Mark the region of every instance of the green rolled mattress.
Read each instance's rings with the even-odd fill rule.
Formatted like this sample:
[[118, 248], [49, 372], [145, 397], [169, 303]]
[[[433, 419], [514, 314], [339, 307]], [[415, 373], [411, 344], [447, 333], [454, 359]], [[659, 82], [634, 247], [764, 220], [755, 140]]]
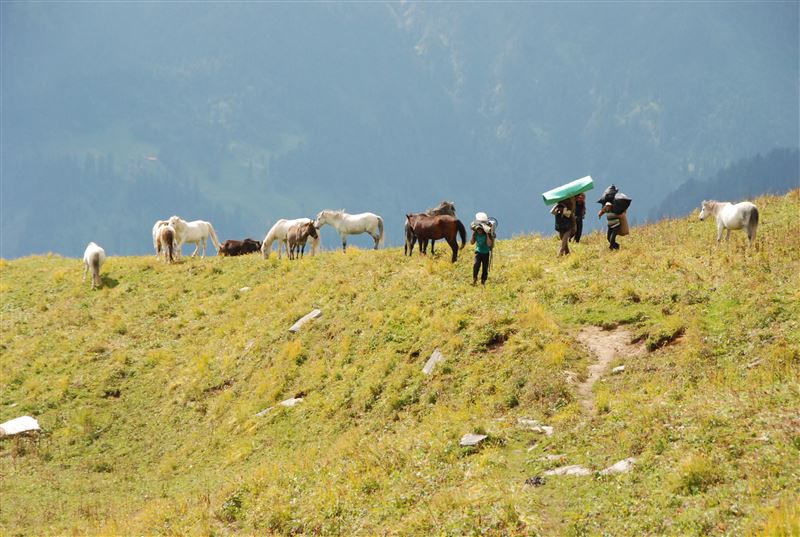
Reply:
[[542, 195], [545, 205], [552, 205], [561, 201], [593, 189], [593, 181], [591, 176], [586, 176], [543, 193]]

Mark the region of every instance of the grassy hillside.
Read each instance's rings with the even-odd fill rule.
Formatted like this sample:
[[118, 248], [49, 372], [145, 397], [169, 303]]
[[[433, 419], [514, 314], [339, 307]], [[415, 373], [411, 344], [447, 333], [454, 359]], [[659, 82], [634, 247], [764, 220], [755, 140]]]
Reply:
[[[618, 253], [607, 251], [604, 235], [592, 234], [567, 258], [556, 258], [558, 243], [553, 237], [526, 236], [500, 242], [487, 288], [471, 287], [471, 254], [450, 265], [449, 256], [404, 258], [399, 250], [326, 252], [297, 262], [256, 257], [191, 259], [170, 267], [151, 258], [111, 258], [104, 268], [105, 288], [94, 292], [80, 278], [80, 261], [52, 256], [21, 259], [0, 264], [2, 303], [0, 421], [27, 414], [37, 417], [46, 433], [39, 440], [0, 440], [0, 531], [4, 534], [281, 534], [726, 535], [776, 532], [800, 520], [800, 372], [800, 190], [783, 197], [758, 199], [762, 223], [757, 247], [747, 250], [741, 232], [717, 249], [712, 224], [692, 217], [634, 229]], [[622, 375], [607, 375], [594, 386], [594, 411], [583, 411], [575, 393], [593, 358], [575, 338], [580, 328], [625, 326], [648, 351], [612, 362], [627, 367]], [[582, 464], [596, 471], [631, 455], [639, 458], [630, 474], [547, 477], [542, 487], [525, 486], [525, 480], [562, 464]], [[552, 437], [520, 428], [517, 418], [535, 419], [555, 428]], [[466, 432], [483, 432], [490, 436], [479, 448], [459, 448], [459, 438]], [[316, 305], [324, 314], [293, 335], [287, 328]], [[447, 357], [428, 377], [420, 370], [435, 347]], [[305, 399], [297, 406], [256, 413], [295, 395]]]

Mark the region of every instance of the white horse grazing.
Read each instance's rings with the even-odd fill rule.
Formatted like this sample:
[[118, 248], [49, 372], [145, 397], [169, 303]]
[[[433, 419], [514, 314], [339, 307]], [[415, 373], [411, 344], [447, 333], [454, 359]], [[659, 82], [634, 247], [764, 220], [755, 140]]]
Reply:
[[196, 246], [194, 251], [192, 257], [196, 255], [202, 243], [202, 257], [205, 256], [207, 240], [210, 237], [214, 246], [218, 251], [221, 245], [218, 240], [216, 233], [211, 223], [205, 221], [199, 220], [187, 222], [176, 215], [169, 218], [169, 223], [175, 230], [177, 246], [177, 251], [180, 255], [184, 243], [194, 243]]
[[323, 210], [317, 216], [315, 223], [315, 228], [320, 229], [323, 225], [328, 224], [335, 228], [341, 237], [343, 250], [346, 251], [347, 235], [366, 233], [371, 235], [375, 243], [374, 249], [378, 249], [379, 244], [382, 244], [384, 237], [384, 226], [383, 219], [379, 216], [373, 213], [363, 213], [351, 215], [343, 211]]
[[745, 229], [750, 245], [755, 240], [756, 232], [759, 221], [759, 215], [757, 207], [752, 203], [748, 202], [744, 202], [733, 204], [729, 202], [707, 201], [703, 200], [701, 207], [701, 211], [699, 215], [700, 221], [704, 220], [706, 216], [711, 215], [716, 216], [717, 234], [717, 244], [721, 239], [723, 230], [727, 230], [726, 237], [726, 241], [729, 240], [731, 230]]
[[105, 261], [106, 257], [104, 249], [93, 242], [90, 242], [85, 249], [83, 260], [84, 264], [83, 277], [83, 281], [85, 281], [87, 273], [91, 268], [92, 276], [92, 282], [91, 289], [102, 286], [102, 281], [100, 277], [100, 269]]
[[[288, 238], [289, 231], [293, 226], [306, 224], [313, 221], [309, 218], [299, 218], [291, 220], [283, 219], [278, 220], [270, 229], [262, 242], [261, 252], [264, 259], [269, 256], [273, 242], [278, 241], [278, 258], [281, 258], [282, 249], [285, 247], [287, 254], [289, 253]], [[315, 255], [319, 249], [320, 237], [312, 237], [312, 245], [311, 256]]]

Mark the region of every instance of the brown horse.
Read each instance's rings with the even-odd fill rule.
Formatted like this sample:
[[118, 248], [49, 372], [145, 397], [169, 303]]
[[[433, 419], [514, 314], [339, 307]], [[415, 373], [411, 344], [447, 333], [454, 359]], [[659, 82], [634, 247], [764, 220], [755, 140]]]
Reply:
[[[456, 216], [456, 211], [454, 203], [449, 201], [442, 201], [438, 206], [421, 213], [411, 213], [411, 216], [426, 216], [445, 215]], [[414, 245], [417, 239], [410, 227], [407, 214], [407, 217], [404, 229], [405, 235], [405, 240], [404, 253], [407, 255], [412, 256]], [[434, 247], [435, 241], [431, 241], [431, 252], [434, 253]], [[422, 248], [423, 243], [420, 241], [420, 248]]]
[[315, 239], [319, 237], [313, 221], [311, 221], [304, 224], [298, 224], [293, 226], [288, 230], [287, 237], [289, 251], [288, 254], [290, 260], [297, 258], [297, 253], [302, 258], [308, 237], [310, 236]]
[[452, 249], [452, 262], [456, 262], [459, 249], [456, 237], [458, 233], [461, 238], [461, 245], [460, 249], [463, 249], [466, 243], [466, 230], [462, 222], [454, 217], [449, 215], [440, 215], [434, 216], [406, 214], [408, 224], [415, 237], [420, 241], [420, 249], [422, 254], [426, 254], [427, 240], [445, 239]]

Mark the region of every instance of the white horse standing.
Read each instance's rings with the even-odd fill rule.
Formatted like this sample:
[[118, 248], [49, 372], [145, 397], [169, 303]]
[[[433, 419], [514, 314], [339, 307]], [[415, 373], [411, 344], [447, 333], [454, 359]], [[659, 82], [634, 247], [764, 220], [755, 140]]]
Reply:
[[168, 223], [175, 229], [175, 238], [177, 245], [177, 251], [180, 255], [184, 243], [194, 243], [196, 246], [194, 251], [192, 257], [196, 255], [202, 243], [202, 257], [205, 257], [207, 239], [210, 238], [215, 248], [219, 250], [221, 245], [218, 240], [216, 233], [210, 222], [199, 220], [188, 222], [177, 216], [171, 216]]
[[759, 221], [759, 215], [757, 207], [753, 203], [747, 202], [743, 202], [735, 204], [728, 202], [709, 201], [703, 200], [699, 217], [702, 222], [708, 214], [716, 217], [717, 233], [717, 244], [722, 238], [723, 230], [727, 230], [726, 237], [726, 241], [729, 240], [731, 230], [745, 229], [750, 245], [755, 240], [756, 232]]
[[100, 269], [105, 261], [106, 257], [104, 249], [93, 242], [90, 242], [85, 249], [83, 260], [84, 264], [83, 277], [84, 282], [88, 271], [91, 270], [92, 274], [92, 282], [91, 289], [102, 286], [102, 281], [100, 277]]
[[363, 213], [351, 215], [343, 211], [323, 210], [317, 216], [315, 223], [315, 227], [319, 229], [326, 224], [330, 225], [335, 228], [341, 237], [343, 250], [346, 251], [347, 239], [347, 235], [366, 233], [370, 234], [375, 242], [374, 249], [378, 249], [384, 238], [384, 226], [383, 219], [379, 216], [373, 213]]
[[[298, 218], [289, 220], [285, 219], [279, 219], [270, 229], [262, 242], [261, 252], [264, 259], [268, 257], [271, 251], [272, 244], [277, 240], [279, 242], [278, 247], [278, 258], [281, 258], [282, 249], [285, 247], [287, 254], [289, 253], [288, 238], [289, 230], [296, 225], [303, 225], [313, 221], [309, 218]], [[315, 255], [319, 248], [320, 239], [318, 235], [316, 238], [312, 237], [312, 245], [311, 256]]]

